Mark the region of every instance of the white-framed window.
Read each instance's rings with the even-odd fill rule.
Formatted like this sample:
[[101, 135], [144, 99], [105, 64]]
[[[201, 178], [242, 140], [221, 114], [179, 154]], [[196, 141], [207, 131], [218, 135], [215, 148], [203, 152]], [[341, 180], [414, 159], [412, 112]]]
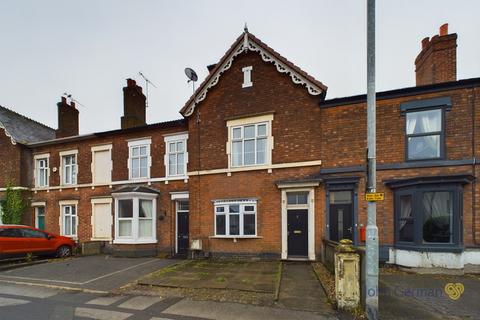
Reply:
[[50, 175], [49, 166], [49, 154], [43, 154], [41, 155], [35, 155], [34, 158], [34, 165], [35, 169], [34, 173], [35, 187], [47, 187], [49, 184], [49, 173]]
[[78, 201], [73, 200], [71, 201], [61, 201], [60, 204], [61, 216], [60, 214], [61, 224], [60, 222], [61, 230], [61, 235], [70, 237], [75, 238], [77, 237], [78, 219], [77, 212]]
[[60, 152], [61, 165], [61, 169], [60, 173], [61, 177], [61, 185], [77, 185], [77, 176], [78, 172], [77, 157], [78, 150], [74, 150], [72, 151], [66, 151]]
[[272, 126], [273, 114], [266, 115], [227, 121], [228, 132], [227, 153], [229, 157], [229, 168], [256, 167], [266, 166], [271, 164], [271, 155], [273, 147]]
[[230, 201], [218, 201], [214, 202], [215, 228], [215, 236], [220, 237], [249, 237], [257, 235], [257, 204], [256, 200], [234, 200]]
[[166, 177], [182, 176], [180, 177], [186, 176], [187, 169], [188, 157], [187, 146], [188, 134], [177, 134], [173, 135], [165, 136], [166, 152], [165, 157]]
[[242, 88], [245, 88], [253, 86], [253, 83], [251, 79], [251, 73], [253, 69], [253, 67], [252, 66], [248, 66], [243, 68], [242, 67], [242, 71], [244, 76], [244, 80], [242, 84]]
[[124, 193], [122, 194], [114, 195], [115, 199], [115, 236], [114, 243], [156, 243], [156, 194], [142, 193]]
[[151, 160], [150, 151], [151, 139], [150, 138], [146, 139], [128, 141], [129, 153], [128, 165], [129, 171], [129, 179], [145, 179], [150, 178], [150, 172]]

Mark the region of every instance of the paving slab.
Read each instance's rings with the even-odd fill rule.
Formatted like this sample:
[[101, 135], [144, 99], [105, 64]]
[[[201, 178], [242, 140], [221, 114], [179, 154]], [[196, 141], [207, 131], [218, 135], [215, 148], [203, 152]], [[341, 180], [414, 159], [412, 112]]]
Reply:
[[310, 312], [290, 310], [234, 303], [206, 301], [194, 301], [185, 299], [167, 308], [163, 313], [167, 316], [170, 314], [174, 315], [195, 317], [199, 317], [207, 319], [236, 320], [253, 320], [264, 319], [287, 320], [311, 320], [338, 319], [333, 315], [318, 314]]
[[281, 278], [278, 304], [289, 309], [304, 310], [316, 312], [319, 312], [325, 315], [332, 315], [334, 312], [331, 306], [328, 302], [327, 297], [323, 289], [314, 272], [310, 263], [296, 262], [289, 262], [283, 264], [282, 280]]
[[[402, 273], [395, 273], [393, 274], [382, 274], [380, 277], [380, 289], [379, 294], [380, 314], [383, 319], [410, 319], [414, 318], [421, 319], [480, 319], [480, 278], [477, 276], [433, 275]], [[450, 284], [461, 284], [465, 291], [455, 299], [451, 298], [445, 291], [445, 285]]]
[[225, 261], [209, 260], [207, 261], [192, 261], [174, 268], [172, 268], [155, 276], [141, 280], [141, 284], [171, 287], [199, 289], [224, 289], [248, 291], [275, 294], [280, 262], [276, 261], [258, 262], [232, 261]]
[[104, 291], [109, 291], [117, 288], [159, 269], [179, 262], [176, 260], [172, 260], [153, 258], [121, 258], [101, 255], [93, 256], [78, 257], [62, 260], [52, 260], [51, 262], [38, 265], [33, 265], [17, 269], [0, 272], [0, 280], [15, 282], [51, 285], [51, 286]]

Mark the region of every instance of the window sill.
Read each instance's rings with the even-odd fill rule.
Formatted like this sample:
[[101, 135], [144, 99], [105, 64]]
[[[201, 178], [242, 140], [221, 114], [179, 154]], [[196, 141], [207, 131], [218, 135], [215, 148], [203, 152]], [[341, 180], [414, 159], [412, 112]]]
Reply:
[[156, 244], [158, 240], [154, 239], [136, 239], [138, 240], [132, 239], [114, 239], [113, 242], [113, 244]]
[[209, 236], [210, 239], [261, 239], [264, 237], [260, 236]]

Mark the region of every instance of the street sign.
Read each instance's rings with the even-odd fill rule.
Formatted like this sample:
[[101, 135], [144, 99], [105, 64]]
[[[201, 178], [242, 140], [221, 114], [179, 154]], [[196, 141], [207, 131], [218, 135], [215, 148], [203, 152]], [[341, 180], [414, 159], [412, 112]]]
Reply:
[[384, 199], [384, 193], [382, 192], [377, 192], [375, 193], [366, 193], [365, 196], [365, 200], [368, 201], [383, 201]]

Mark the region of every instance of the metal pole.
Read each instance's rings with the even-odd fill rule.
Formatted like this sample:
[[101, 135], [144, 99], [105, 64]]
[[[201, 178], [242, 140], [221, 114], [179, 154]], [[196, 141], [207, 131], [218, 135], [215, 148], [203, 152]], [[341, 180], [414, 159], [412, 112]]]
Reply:
[[[367, 157], [368, 165], [367, 192], [376, 192], [376, 104], [375, 81], [375, 0], [367, 0], [367, 140], [368, 152]], [[366, 271], [366, 295], [366, 310], [368, 319], [378, 319], [378, 229], [376, 223], [376, 202], [368, 201], [368, 213], [366, 233]]]

